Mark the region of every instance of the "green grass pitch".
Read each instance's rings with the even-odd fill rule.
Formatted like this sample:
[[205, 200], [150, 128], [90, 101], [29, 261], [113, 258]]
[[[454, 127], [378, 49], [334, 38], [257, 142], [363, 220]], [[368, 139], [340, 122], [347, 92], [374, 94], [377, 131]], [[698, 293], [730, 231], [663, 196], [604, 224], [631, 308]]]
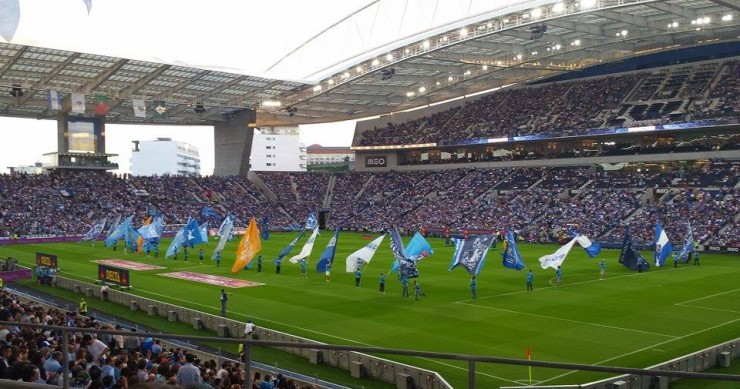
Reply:
[[[309, 279], [301, 278], [299, 267], [284, 260], [281, 275], [276, 275], [272, 258], [295, 237], [295, 233], [273, 233], [269, 241], [263, 241], [264, 269], [258, 274], [255, 267], [236, 274], [229, 273], [238, 239], [227, 244], [220, 269], [209, 259], [216, 242], [206, 245], [206, 260], [200, 265], [196, 250], [191, 251], [189, 262], [150, 258], [105, 249], [101, 243], [8, 246], [0, 246], [0, 256], [16, 256], [23, 265], [33, 265], [36, 250], [59, 255], [60, 275], [90, 282], [95, 281], [97, 265], [91, 260], [115, 258], [166, 266], [164, 270], [130, 272], [133, 293], [218, 315], [220, 287], [161, 276], [157, 273], [185, 270], [255, 281], [265, 285], [231, 290], [228, 317], [239, 320], [253, 319], [258, 325], [329, 343], [423, 350], [428, 351], [522, 358], [527, 347], [531, 347], [532, 359], [615, 366], [645, 367], [737, 337], [740, 329], [740, 256], [702, 254], [701, 265], [660, 268], [639, 274], [618, 264], [618, 250], [604, 250], [599, 257], [607, 260], [607, 280], [599, 280], [598, 260], [589, 259], [579, 246], [575, 246], [563, 265], [563, 286], [553, 287], [554, 271], [541, 269], [537, 257], [556, 251], [557, 245], [520, 244], [524, 261], [535, 273], [534, 292], [525, 292], [525, 272], [502, 268], [499, 249], [492, 249], [478, 279], [478, 300], [471, 300], [468, 274], [462, 268], [447, 271], [453, 251], [439, 239], [428, 239], [436, 252], [419, 263], [420, 281], [427, 296], [418, 300], [401, 297], [401, 286], [394, 275], [389, 276], [384, 296], [378, 293], [378, 275], [391, 269], [392, 258], [387, 237], [364, 272], [360, 289], [354, 286], [354, 275], [344, 272], [346, 256], [369, 242], [358, 234], [340, 233], [330, 283], [314, 271], [316, 262], [331, 236], [327, 230], [318, 238], [309, 262]], [[495, 387], [527, 382], [528, 374], [526, 367], [477, 364], [477, 387]], [[437, 371], [454, 386], [463, 387], [467, 382], [467, 365], [463, 362], [390, 356], [393, 359]], [[532, 382], [547, 384], [582, 383], [607, 377], [602, 374], [535, 368]], [[169, 241], [160, 244], [162, 257]], [[296, 255], [306, 238], [291, 252]]]

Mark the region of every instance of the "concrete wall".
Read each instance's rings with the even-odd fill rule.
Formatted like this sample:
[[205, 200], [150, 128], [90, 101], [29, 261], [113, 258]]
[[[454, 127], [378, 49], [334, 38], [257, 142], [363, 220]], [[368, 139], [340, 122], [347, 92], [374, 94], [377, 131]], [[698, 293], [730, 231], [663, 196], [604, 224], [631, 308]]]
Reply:
[[[342, 368], [351, 372], [354, 377], [365, 376], [396, 384], [398, 388], [406, 388], [407, 378], [413, 382], [416, 389], [452, 389], [451, 385], [435, 372], [377, 357], [361, 353], [344, 351], [330, 351], [313, 349], [277, 347], [283, 351], [303, 357], [314, 363], [322, 363]], [[192, 324], [199, 321], [202, 329], [213, 331], [223, 337], [238, 338], [243, 332], [245, 323], [241, 322], [134, 295], [125, 291], [111, 288], [109, 292], [109, 301], [129, 307], [133, 311], [144, 311], [151, 315], [157, 315], [169, 320]], [[100, 298], [100, 286], [58, 276], [56, 286], [92, 297]], [[319, 342], [258, 326], [256, 331], [260, 340], [291, 342], [307, 344], [319, 344]], [[228, 334], [224, 334], [224, 328], [228, 329]]]

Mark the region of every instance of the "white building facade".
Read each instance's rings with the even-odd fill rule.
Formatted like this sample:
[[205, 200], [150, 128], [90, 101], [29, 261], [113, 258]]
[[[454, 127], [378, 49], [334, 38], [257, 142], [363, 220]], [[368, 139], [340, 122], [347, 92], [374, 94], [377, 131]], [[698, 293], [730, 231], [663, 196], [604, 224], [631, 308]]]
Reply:
[[298, 127], [262, 127], [254, 132], [250, 159], [250, 171], [306, 171], [307, 158], [305, 145], [300, 142], [299, 131]]
[[308, 165], [332, 164], [341, 163], [354, 163], [355, 159], [355, 153], [348, 147], [325, 147], [318, 144], [314, 144], [307, 147]]
[[151, 141], [134, 141], [135, 147], [132, 152], [130, 173], [135, 176], [169, 175], [192, 176], [200, 176], [200, 163], [199, 148], [184, 142], [173, 141], [171, 138], [158, 138], [157, 140]]

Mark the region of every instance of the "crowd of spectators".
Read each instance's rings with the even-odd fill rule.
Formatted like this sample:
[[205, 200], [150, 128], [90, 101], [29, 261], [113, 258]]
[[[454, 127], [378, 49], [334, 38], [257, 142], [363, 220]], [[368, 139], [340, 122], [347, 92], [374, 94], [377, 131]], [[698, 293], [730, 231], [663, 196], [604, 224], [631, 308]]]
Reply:
[[[176, 387], [219, 389], [241, 389], [246, 387], [255, 388], [254, 383], [245, 375], [239, 362], [226, 360], [219, 365], [215, 360], [201, 360], [187, 350], [177, 347], [165, 348], [160, 340], [139, 333], [133, 328], [129, 330], [99, 321], [94, 317], [45, 306], [32, 301], [25, 301], [5, 290], [0, 290], [0, 321], [13, 322], [13, 325], [0, 326], [0, 387], [3, 379], [20, 381], [42, 385], [61, 386], [63, 379], [63, 365], [64, 353], [68, 356], [70, 376], [69, 382], [70, 388], [99, 389], [126, 389], [137, 384], [157, 384]], [[297, 388], [295, 381], [281, 375], [274, 377], [268, 374], [258, 383], [265, 382], [260, 388]], [[63, 348], [63, 333], [23, 324], [42, 324], [69, 328], [68, 348]], [[99, 334], [83, 333], [75, 328], [110, 330], [116, 330], [126, 334]]]
[[[579, 135], [590, 129], [607, 127], [617, 124], [623, 125], [624, 117], [627, 113], [637, 122], [655, 119], [659, 122], [688, 120], [722, 116], [737, 117], [740, 107], [740, 61], [731, 60], [726, 62], [705, 63], [677, 68], [608, 76], [598, 78], [527, 86], [497, 91], [464, 104], [429, 116], [400, 123], [389, 123], [384, 127], [366, 130], [359, 140], [358, 145], [396, 145], [434, 142], [440, 145], [463, 144], [473, 139], [553, 133], [565, 136]], [[688, 115], [674, 116], [678, 110]]]
[[326, 226], [350, 230], [381, 231], [396, 226], [410, 230], [429, 228], [516, 230], [537, 242], [569, 226], [576, 226], [589, 236], [614, 241], [620, 240], [626, 226], [631, 224], [635, 238], [646, 241], [652, 240], [651, 227], [660, 219], [671, 231], [684, 230], [685, 221], [691, 221], [697, 239], [706, 243], [720, 240], [728, 245], [740, 245], [735, 219], [740, 212], [737, 188], [740, 163], [720, 160], [696, 165], [641, 165], [606, 171], [600, 165], [550, 168], [486, 169], [451, 169], [430, 171], [361, 173], [349, 172], [332, 175], [325, 173], [257, 173], [278, 198], [271, 201], [245, 178], [224, 177], [119, 177], [82, 172], [60, 176], [0, 175], [0, 236], [83, 235], [99, 218], [135, 214], [136, 224], [154, 211], [164, 214], [166, 224], [184, 224], [190, 215], [215, 227], [228, 212], [237, 218], [236, 227], [245, 227], [251, 217], [270, 217], [270, 230], [289, 230], [301, 227], [309, 212], [318, 211], [326, 203], [330, 212]]

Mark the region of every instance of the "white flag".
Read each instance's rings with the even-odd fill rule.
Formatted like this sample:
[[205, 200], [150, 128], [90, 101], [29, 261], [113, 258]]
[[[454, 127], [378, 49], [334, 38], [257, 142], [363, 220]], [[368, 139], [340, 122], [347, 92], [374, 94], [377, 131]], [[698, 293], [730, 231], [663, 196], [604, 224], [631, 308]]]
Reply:
[[53, 111], [60, 111], [62, 108], [62, 102], [61, 95], [59, 91], [50, 88], [47, 92], [47, 106], [48, 110]]
[[540, 263], [542, 268], [545, 269], [549, 267], [555, 269], [563, 263], [566, 257], [573, 246], [577, 239], [578, 238], [574, 238], [558, 249], [555, 253], [543, 256], [539, 258]]
[[296, 264], [301, 260], [309, 257], [312, 251], [313, 246], [317, 235], [318, 235], [318, 227], [316, 227], [313, 232], [304, 245], [299, 254], [296, 255], [290, 258], [289, 261], [294, 264]]
[[366, 245], [362, 248], [349, 255], [346, 259], [346, 272], [351, 273], [356, 271], [359, 264], [368, 263], [370, 262], [378, 247], [379, 247], [385, 236], [386, 235], [382, 235]]
[[86, 110], [86, 104], [85, 95], [81, 93], [77, 93], [73, 92], [71, 95], [71, 110], [73, 113], [82, 114], [84, 115]]
[[132, 104], [135, 118], [136, 117], [141, 118], [145, 118], [146, 116], [146, 105], [144, 100], [142, 99], [132, 99]]

